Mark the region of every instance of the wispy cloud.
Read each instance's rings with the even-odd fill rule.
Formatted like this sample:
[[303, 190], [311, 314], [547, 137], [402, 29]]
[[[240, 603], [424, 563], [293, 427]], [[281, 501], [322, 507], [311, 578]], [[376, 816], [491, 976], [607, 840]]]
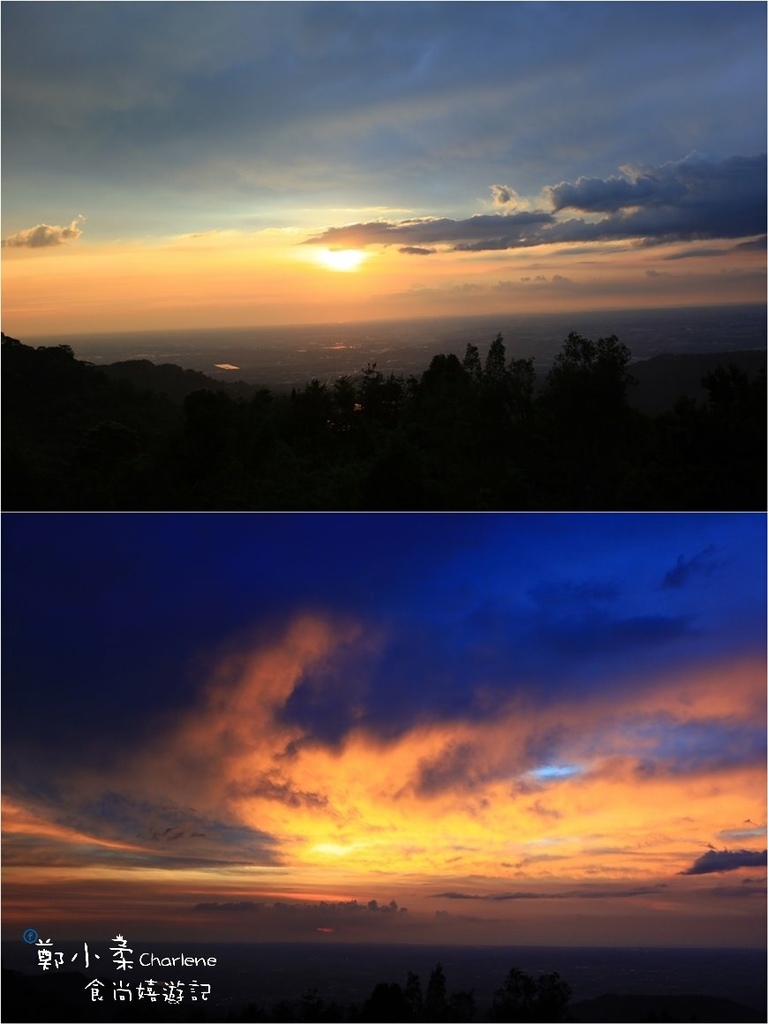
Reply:
[[270, 902], [249, 900], [236, 902], [221, 902], [217, 901], [197, 903], [194, 909], [210, 913], [224, 914], [235, 913], [251, 913], [261, 911], [273, 911], [285, 913], [295, 913], [299, 911], [311, 911], [326, 916], [330, 914], [340, 914], [344, 915], [361, 913], [400, 914], [407, 913], [407, 907], [397, 905], [397, 901], [393, 899], [386, 903], [379, 903], [375, 898], [363, 903], [354, 899], [346, 901], [274, 901]]
[[501, 902], [521, 900], [537, 900], [606, 899], [645, 897], [651, 895], [656, 895], [667, 886], [663, 883], [650, 886], [624, 887], [589, 887], [560, 891], [555, 890], [546, 892], [520, 890], [496, 893], [469, 893], [458, 891], [450, 891], [433, 894], [430, 898], [456, 900], [481, 900], [487, 902]]
[[717, 563], [712, 557], [715, 551], [714, 545], [710, 545], [687, 560], [682, 554], [678, 556], [675, 566], [666, 573], [661, 586], [665, 589], [676, 589], [684, 586], [696, 577], [707, 576], [711, 575], [717, 568]]

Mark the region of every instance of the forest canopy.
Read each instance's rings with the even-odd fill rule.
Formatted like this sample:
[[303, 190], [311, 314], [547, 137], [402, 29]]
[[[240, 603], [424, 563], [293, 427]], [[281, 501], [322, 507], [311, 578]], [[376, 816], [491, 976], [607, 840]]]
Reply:
[[245, 383], [222, 385], [198, 372], [139, 360], [100, 368], [78, 360], [69, 346], [33, 348], [3, 335], [3, 479], [6, 510], [248, 510], [458, 510], [763, 510], [765, 506], [765, 368], [750, 373], [727, 354], [701, 378], [703, 399], [683, 396], [658, 412], [643, 411], [631, 400], [636, 383], [630, 350], [614, 335], [593, 340], [571, 332], [545, 375], [536, 372], [532, 359], [507, 358], [503, 336], [497, 335], [482, 358], [478, 346], [468, 343], [464, 355], [437, 354], [419, 377], [383, 373], [375, 363], [330, 382], [315, 379], [285, 395]]

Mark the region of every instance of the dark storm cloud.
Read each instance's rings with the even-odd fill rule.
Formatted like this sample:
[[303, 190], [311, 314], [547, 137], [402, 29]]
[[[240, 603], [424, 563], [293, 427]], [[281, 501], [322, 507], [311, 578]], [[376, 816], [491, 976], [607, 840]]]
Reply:
[[[444, 218], [392, 222], [378, 221], [327, 229], [305, 243], [359, 246], [408, 242], [409, 246], [399, 251], [411, 251], [422, 243], [441, 244], [455, 251], [469, 252], [523, 248], [552, 243], [635, 240], [645, 244], [712, 238], [737, 238], [764, 233], [766, 217], [766, 156], [736, 157], [718, 163], [694, 155], [676, 163], [635, 171], [626, 171], [623, 176], [606, 179], [583, 178], [547, 188], [552, 210], [482, 215], [459, 221]], [[587, 215], [602, 214], [600, 220], [558, 219], [553, 215], [572, 210]]]
[[733, 157], [721, 162], [705, 159], [695, 154], [676, 163], [625, 173], [624, 178], [578, 180], [574, 185], [564, 183], [549, 190], [555, 212], [572, 208], [583, 213], [605, 213], [609, 215], [596, 224], [583, 226], [586, 233], [577, 232], [579, 239], [587, 239], [591, 230], [594, 238], [637, 238], [666, 241], [705, 238], [738, 238], [763, 233], [766, 219], [766, 196], [765, 192], [766, 154], [752, 157]]
[[708, 576], [715, 572], [718, 563], [712, 558], [715, 548], [711, 545], [705, 549], [686, 560], [683, 555], [679, 555], [675, 566], [667, 572], [662, 583], [662, 588], [677, 588], [682, 587], [702, 576]]
[[710, 850], [705, 854], [695, 860], [693, 866], [679, 873], [683, 875], [696, 875], [728, 872], [744, 867], [761, 867], [765, 865], [768, 851], [731, 850]]
[[752, 206], [764, 197], [764, 188], [760, 188], [758, 182], [765, 177], [765, 156], [732, 158], [721, 162], [713, 161], [694, 154], [685, 159], [655, 168], [627, 168], [622, 176], [605, 179], [580, 177], [575, 183], [564, 182], [547, 190], [554, 211], [573, 209], [583, 213], [616, 214], [629, 208], [676, 209], [688, 205], [702, 206], [710, 211], [735, 199], [747, 200]]
[[336, 228], [332, 227], [309, 239], [305, 244], [325, 244], [335, 246], [363, 247], [370, 244], [392, 244], [411, 242], [409, 249], [422, 244], [439, 243], [454, 243], [453, 249], [461, 248], [461, 239], [485, 239], [487, 248], [510, 248], [540, 243], [531, 240], [538, 237], [537, 225], [554, 223], [552, 215], [544, 211], [514, 213], [503, 216], [494, 214], [478, 215], [462, 222], [444, 218], [421, 218], [395, 222], [377, 221]]

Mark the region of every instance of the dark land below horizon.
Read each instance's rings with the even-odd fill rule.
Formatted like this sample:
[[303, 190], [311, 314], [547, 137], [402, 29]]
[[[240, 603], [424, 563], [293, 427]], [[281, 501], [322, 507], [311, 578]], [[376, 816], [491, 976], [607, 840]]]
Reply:
[[351, 321], [244, 327], [205, 327], [186, 329], [20, 335], [9, 328], [6, 332], [33, 346], [69, 345], [77, 358], [101, 366], [132, 360], [147, 360], [155, 364], [169, 363], [200, 372], [220, 383], [240, 381], [283, 393], [303, 386], [314, 377], [328, 385], [341, 375], [358, 373], [372, 362], [385, 374], [421, 375], [438, 352], [463, 357], [467, 343], [477, 345], [483, 357], [495, 335], [503, 335], [508, 357], [533, 360], [536, 373], [545, 374], [570, 331], [592, 338], [615, 335], [630, 349], [634, 363], [664, 356], [750, 351], [766, 353], [766, 307], [762, 303], [716, 306], [599, 310], [585, 312], [436, 317], [393, 320]]
[[[507, 1017], [511, 1020], [634, 1021], [765, 1021], [766, 959], [764, 950], [701, 948], [502, 947], [344, 944], [333, 940], [309, 943], [205, 943], [133, 942], [134, 950], [145, 949], [161, 955], [215, 956], [218, 964], [204, 972], [191, 968], [135, 970], [130, 978], [115, 971], [111, 964], [77, 972], [67, 962], [62, 972], [43, 975], [36, 966], [35, 950], [18, 941], [3, 940], [3, 962], [6, 973], [3, 1019], [9, 1022], [90, 1019], [90, 995], [84, 985], [98, 977], [105, 980], [107, 993], [113, 979], [135, 990], [146, 974], [161, 982], [171, 979], [206, 981], [211, 986], [207, 1001], [149, 1008], [146, 1001], [133, 1007], [103, 1003], [99, 1021], [159, 1019], [214, 1021], [283, 1020], [390, 1020], [371, 1011], [370, 997], [377, 986], [406, 986], [409, 971], [418, 976], [425, 995], [432, 971], [440, 963], [448, 992], [472, 992], [474, 1010], [434, 1019], [489, 1021], [494, 997], [512, 966], [535, 979], [556, 972], [570, 988], [570, 999], [564, 1017]], [[46, 1017], [33, 1015], [35, 1004], [41, 1012], [48, 1006], [73, 1016]], [[67, 961], [83, 944], [59, 943]]]
[[[759, 306], [687, 310], [643, 311], [628, 320], [617, 315], [530, 318], [503, 335], [501, 318], [270, 329], [273, 349], [234, 332], [176, 332], [176, 363], [159, 362], [172, 352], [143, 352], [135, 335], [93, 341], [100, 364], [77, 357], [89, 351], [86, 344], [33, 345], [3, 335], [3, 480], [6, 511], [761, 511], [765, 510], [765, 311]], [[270, 373], [254, 364], [246, 371], [232, 360], [267, 359], [280, 380], [269, 387]], [[571, 321], [586, 333], [562, 330]], [[216, 377], [193, 367], [213, 366]]]

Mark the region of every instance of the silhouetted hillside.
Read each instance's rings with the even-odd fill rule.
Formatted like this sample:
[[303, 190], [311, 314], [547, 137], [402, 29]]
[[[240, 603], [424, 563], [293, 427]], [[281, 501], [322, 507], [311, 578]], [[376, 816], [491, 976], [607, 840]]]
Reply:
[[232, 381], [220, 382], [199, 371], [188, 369], [170, 363], [156, 364], [146, 359], [137, 359], [117, 362], [101, 366], [100, 371], [111, 380], [126, 381], [137, 389], [162, 393], [179, 405], [188, 395], [197, 390], [222, 390], [234, 396], [250, 397], [260, 389], [256, 386], [240, 381]]
[[62, 510], [136, 508], [135, 500], [151, 490], [150, 479], [167, 458], [167, 443], [182, 424], [181, 412], [160, 392], [140, 391], [123, 381], [111, 380], [100, 370], [76, 359], [68, 346], [32, 348], [2, 335], [2, 364], [3, 484], [5, 509]]
[[569, 1019], [587, 1024], [624, 1024], [628, 1022], [691, 1022], [719, 1024], [737, 1024], [766, 1021], [765, 1014], [754, 1008], [743, 1006], [727, 998], [703, 995], [674, 995], [609, 994], [574, 1004], [569, 1010]]
[[591, 340], [571, 333], [542, 381], [530, 359], [508, 359], [500, 334], [482, 361], [476, 346], [468, 343], [464, 359], [439, 353], [419, 377], [385, 374], [374, 365], [329, 384], [314, 380], [286, 395], [238, 382], [221, 384], [195, 371], [136, 359], [101, 369], [78, 360], [68, 346], [32, 348], [3, 335], [3, 490], [6, 510], [382, 510], [763, 510], [765, 506], [765, 372], [756, 353], [693, 357], [661, 357], [631, 366], [629, 349], [614, 337]]
[[634, 363], [631, 368], [631, 372], [637, 383], [631, 395], [631, 405], [644, 412], [654, 414], [672, 410], [679, 399], [685, 397], [700, 402], [706, 401], [707, 393], [702, 380], [719, 366], [732, 365], [742, 372], [755, 377], [766, 368], [766, 355], [765, 351], [748, 350], [723, 353], [684, 354], [664, 354]]

